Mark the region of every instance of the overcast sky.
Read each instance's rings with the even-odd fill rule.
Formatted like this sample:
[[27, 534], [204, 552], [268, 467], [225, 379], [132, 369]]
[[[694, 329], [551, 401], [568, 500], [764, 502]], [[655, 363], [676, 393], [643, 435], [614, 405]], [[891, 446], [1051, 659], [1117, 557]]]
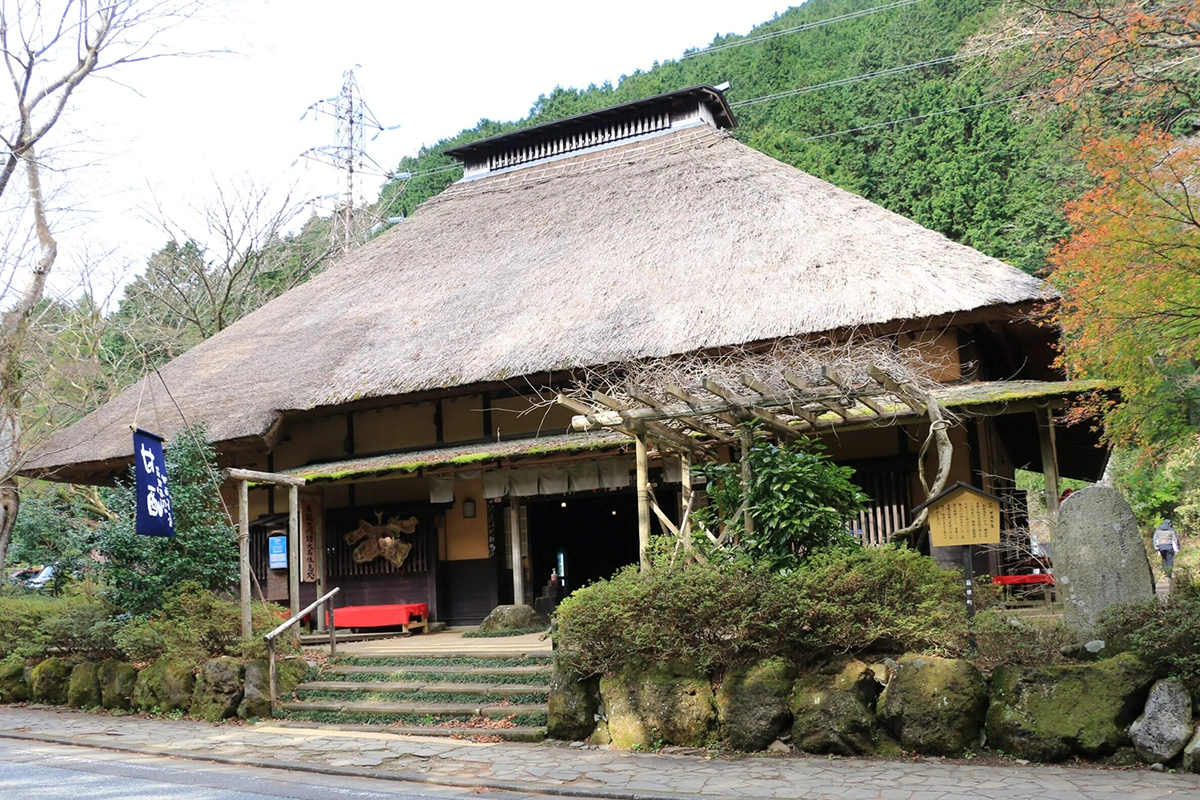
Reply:
[[[61, 139], [73, 146], [62, 158], [97, 162], [71, 178], [80, 208], [61, 224], [60, 292], [85, 246], [90, 253], [116, 249], [109, 264], [131, 264], [135, 270], [165, 237], [142, 217], [156, 204], [184, 219], [188, 202], [211, 192], [211, 185], [244, 179], [281, 186], [298, 185], [300, 196], [309, 197], [338, 191], [337, 173], [297, 157], [308, 148], [334, 142], [333, 121], [300, 120], [308, 105], [339, 92], [343, 71], [354, 66], [365, 100], [383, 124], [400, 126], [367, 146], [371, 156], [385, 166], [484, 118], [508, 120], [524, 116], [537, 96], [559, 85], [576, 87], [610, 80], [710, 42], [716, 34], [742, 33], [788, 8], [788, 0], [691, 1], [613, 0], [604, 3], [548, 2], [408, 2], [401, 0], [230, 0], [214, 18], [188, 23], [173, 34], [180, 50], [226, 49], [230, 55], [157, 61], [129, 67], [119, 76], [126, 85], [97, 81], [83, 85]], [[367, 199], [377, 195], [378, 181], [373, 181]], [[70, 129], [87, 132], [83, 140]]]

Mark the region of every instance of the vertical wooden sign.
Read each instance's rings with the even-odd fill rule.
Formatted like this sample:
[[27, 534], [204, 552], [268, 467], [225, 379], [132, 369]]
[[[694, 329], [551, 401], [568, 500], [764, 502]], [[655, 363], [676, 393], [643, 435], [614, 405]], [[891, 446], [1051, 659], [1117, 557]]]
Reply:
[[315, 583], [319, 578], [319, 562], [318, 549], [323, 546], [324, 537], [323, 524], [323, 499], [320, 491], [304, 490], [300, 492], [301, 537], [300, 542], [300, 578], [302, 582]]

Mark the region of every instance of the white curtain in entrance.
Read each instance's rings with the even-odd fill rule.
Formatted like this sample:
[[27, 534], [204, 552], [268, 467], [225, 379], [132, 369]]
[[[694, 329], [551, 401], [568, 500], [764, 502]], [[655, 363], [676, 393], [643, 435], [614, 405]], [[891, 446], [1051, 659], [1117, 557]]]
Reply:
[[493, 499], [503, 497], [509, 493], [509, 470], [497, 470], [483, 472], [483, 495], [485, 499]]
[[600, 462], [600, 477], [602, 487], [606, 489], [616, 489], [629, 487], [631, 481], [630, 470], [633, 459], [623, 458], [612, 458]]
[[518, 497], [536, 496], [539, 492], [539, 485], [540, 471], [536, 469], [519, 469], [510, 471], [510, 495]]
[[681, 483], [682, 464], [679, 456], [668, 456], [662, 457], [663, 477], [665, 483]]
[[540, 468], [539, 485], [541, 495], [565, 494], [568, 490], [568, 470], [566, 466], [549, 466]]
[[600, 477], [598, 464], [594, 461], [573, 463], [568, 466], [569, 480], [569, 488], [570, 492], [592, 491], [600, 488]]
[[452, 475], [445, 477], [428, 477], [430, 489], [430, 502], [435, 504], [442, 503], [454, 503], [454, 479]]

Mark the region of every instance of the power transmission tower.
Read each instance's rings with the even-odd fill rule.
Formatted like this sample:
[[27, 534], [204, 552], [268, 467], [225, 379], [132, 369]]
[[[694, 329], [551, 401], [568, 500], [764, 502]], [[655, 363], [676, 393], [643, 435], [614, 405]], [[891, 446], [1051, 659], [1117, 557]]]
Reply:
[[341, 90], [337, 95], [316, 102], [308, 107], [301, 119], [312, 113], [315, 117], [326, 116], [335, 118], [335, 143], [311, 148], [303, 153], [303, 157], [330, 165], [339, 170], [342, 183], [339, 207], [335, 209], [335, 225], [331, 228], [335, 243], [340, 237], [343, 255], [355, 245], [355, 216], [359, 201], [356, 183], [364, 173], [373, 173], [385, 178], [389, 173], [366, 153], [366, 128], [374, 130], [371, 141], [386, 130], [394, 130], [400, 126], [386, 127], [380, 123], [363, 98], [355, 76], [357, 66], [344, 72]]

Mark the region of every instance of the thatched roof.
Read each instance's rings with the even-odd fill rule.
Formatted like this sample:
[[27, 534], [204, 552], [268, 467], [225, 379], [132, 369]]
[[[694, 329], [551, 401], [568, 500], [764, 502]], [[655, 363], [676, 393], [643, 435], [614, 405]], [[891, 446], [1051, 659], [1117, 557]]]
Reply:
[[[555, 370], [902, 320], [925, 319], [990, 307], [999, 315], [1044, 293], [1037, 279], [759, 152], [704, 124], [615, 147], [457, 183], [398, 226], [306, 284], [292, 290], [161, 368], [172, 402], [160, 387], [143, 395], [141, 421], [172, 437], [182, 428], [175, 402], [191, 424], [204, 424], [215, 441], [262, 438], [285, 412], [335, 406], [351, 401], [507, 379]], [[141, 393], [135, 385], [36, 451], [27, 472], [129, 457], [129, 430]], [[156, 420], [149, 415], [150, 395], [155, 396]], [[63, 468], [60, 479], [83, 472]]]

